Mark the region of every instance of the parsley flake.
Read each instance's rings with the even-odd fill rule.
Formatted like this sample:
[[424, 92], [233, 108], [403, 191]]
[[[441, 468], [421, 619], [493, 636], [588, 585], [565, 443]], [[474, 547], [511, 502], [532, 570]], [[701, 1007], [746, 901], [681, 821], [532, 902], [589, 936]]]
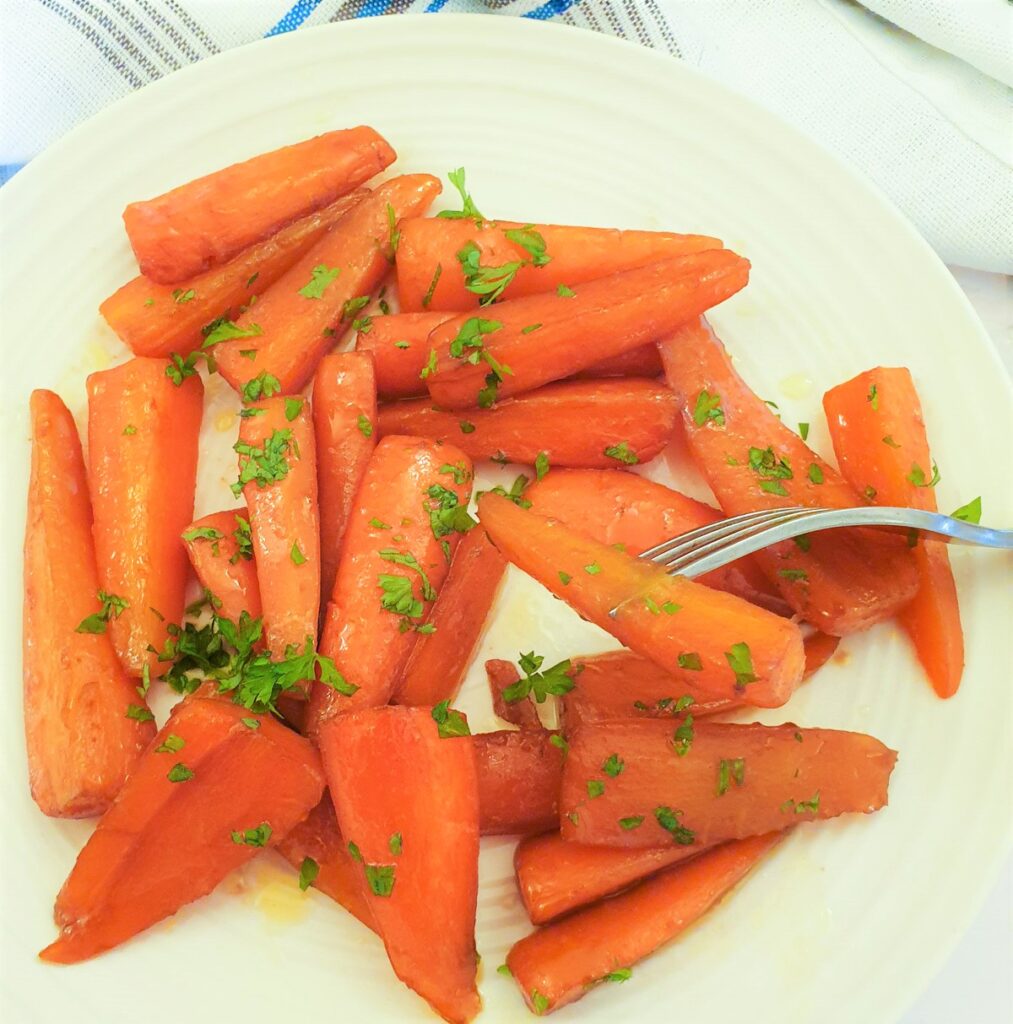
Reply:
[[145, 707], [130, 703], [132, 704], [128, 704], [125, 717], [140, 722], [154, 721], [154, 715]]
[[314, 883], [319, 874], [319, 865], [312, 857], [306, 856], [301, 863], [298, 881], [299, 889], [304, 892]]
[[604, 455], [624, 464], [629, 465], [633, 465], [639, 463], [639, 458], [626, 441], [622, 441], [614, 445], [604, 448]]
[[629, 831], [640, 827], [644, 820], [642, 815], [620, 818], [618, 823], [623, 830]]
[[727, 791], [733, 780], [737, 788], [744, 784], [745, 760], [741, 758], [735, 759], [720, 759], [718, 767], [718, 774], [716, 790], [716, 796], [723, 796]]
[[473, 219], [476, 223], [480, 223], [485, 219], [478, 209], [466, 187], [466, 174], [463, 166], [448, 172], [447, 177], [462, 199], [462, 211], [442, 211], [437, 214], [438, 218], [449, 219]]
[[436, 267], [432, 278], [421, 304], [424, 309], [428, 309], [431, 302], [442, 273], [442, 263], [438, 263]]
[[363, 414], [360, 414], [357, 419], [357, 427], [364, 437], [369, 438], [373, 435], [373, 425], [367, 416]]
[[298, 290], [299, 294], [308, 299], [317, 300], [321, 299], [328, 287], [340, 275], [340, 267], [329, 268], [324, 264], [319, 264], [312, 268], [310, 281]]
[[299, 398], [285, 398], [285, 417], [287, 421], [292, 422], [298, 417], [303, 407], [303, 399]]
[[534, 465], [536, 476], [536, 480], [541, 480], [548, 474], [550, 467], [550, 462], [546, 452], [542, 451], [536, 456]]
[[699, 653], [695, 652], [685, 652], [678, 655], [677, 662], [679, 667], [686, 670], [695, 671], [702, 671], [703, 666]]
[[515, 703], [533, 694], [536, 702], [540, 704], [545, 702], [548, 695], [561, 696], [573, 689], [574, 683], [570, 674], [572, 667], [571, 661], [567, 659], [543, 670], [544, 657], [531, 652], [519, 654], [519, 666], [524, 675], [515, 683], [505, 688], [502, 692], [503, 700], [509, 704]]
[[168, 752], [173, 753], [179, 752], [185, 745], [183, 738], [171, 732], [160, 745], [154, 748], [154, 753], [164, 753]]
[[927, 480], [924, 470], [917, 464], [912, 464], [911, 472], [907, 475], [906, 479], [916, 487], [925, 488], [931, 488], [937, 485], [941, 478], [937, 464], [933, 461], [931, 478]]
[[263, 847], [267, 845], [273, 831], [269, 823], [263, 822], [259, 826], [240, 831], [231, 831], [232, 842], [239, 845], [246, 845], [256, 847]]
[[586, 786], [587, 792], [590, 798], [593, 799], [602, 796], [605, 791], [605, 784], [600, 780], [592, 779], [587, 781]]
[[624, 761], [620, 758], [618, 754], [613, 753], [602, 763], [602, 771], [607, 775], [614, 778], [621, 774], [625, 767]]
[[278, 378], [266, 371], [262, 372], [252, 379], [246, 382], [241, 391], [241, 395], [244, 402], [249, 403], [255, 402], [263, 398], [269, 398], [281, 391], [281, 384]]
[[173, 783], [178, 783], [188, 781], [194, 777], [194, 773], [184, 763], [176, 763], [170, 770], [167, 775], [167, 779]]
[[704, 426], [706, 422], [712, 421], [718, 426], [725, 426], [725, 416], [722, 408], [720, 395], [716, 393], [712, 394], [707, 389], [702, 389], [697, 396], [693, 412], [693, 420], [696, 426]]
[[432, 708], [431, 715], [437, 726], [440, 738], [450, 738], [470, 735], [470, 729], [464, 714], [450, 707], [450, 699], [439, 702]]
[[97, 594], [100, 605], [100, 611], [88, 616], [76, 627], [75, 632], [91, 634], [101, 634], [106, 632], [107, 623], [112, 619], [118, 618], [126, 608], [131, 606], [127, 599], [100, 589]]
[[976, 524], [980, 523], [982, 511], [982, 500], [979, 495], [971, 501], [955, 510], [951, 515], [952, 518]]
[[674, 810], [667, 806], [658, 806], [653, 812], [660, 827], [671, 834], [677, 845], [692, 845], [696, 835], [689, 829], [679, 823], [679, 817], [684, 813], [680, 810]]
[[730, 649], [724, 653], [727, 660], [735, 675], [736, 681], [735, 688], [737, 692], [743, 692], [747, 684], [755, 682], [758, 678], [754, 673], [750, 648], [747, 643], [741, 642], [732, 645]]

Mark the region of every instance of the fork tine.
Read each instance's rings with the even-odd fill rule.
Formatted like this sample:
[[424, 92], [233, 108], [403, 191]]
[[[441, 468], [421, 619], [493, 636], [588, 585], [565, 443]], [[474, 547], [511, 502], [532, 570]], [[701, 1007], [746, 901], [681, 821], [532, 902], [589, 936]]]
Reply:
[[760, 525], [780, 519], [785, 513], [795, 510], [779, 508], [748, 513], [702, 526], [646, 550], [640, 554], [640, 558], [665, 565], [669, 557], [675, 557], [685, 549], [689, 549], [698, 543], [731, 535], [744, 526]]

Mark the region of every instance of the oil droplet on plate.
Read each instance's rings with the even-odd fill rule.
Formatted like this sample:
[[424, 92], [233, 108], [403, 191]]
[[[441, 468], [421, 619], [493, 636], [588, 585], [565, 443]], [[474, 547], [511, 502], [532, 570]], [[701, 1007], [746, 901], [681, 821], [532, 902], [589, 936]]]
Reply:
[[310, 911], [311, 901], [308, 895], [300, 890], [294, 873], [280, 868], [264, 860], [257, 859], [242, 872], [243, 880], [240, 895], [243, 901], [258, 910], [270, 924], [284, 925], [294, 923], [306, 917]]
[[796, 373], [783, 378], [778, 385], [781, 394], [790, 399], [802, 399], [808, 397], [813, 388], [813, 380], [803, 373]]
[[231, 411], [226, 411], [218, 415], [214, 422], [215, 429], [220, 432], [225, 433], [232, 429], [236, 421], [237, 417], [235, 413]]

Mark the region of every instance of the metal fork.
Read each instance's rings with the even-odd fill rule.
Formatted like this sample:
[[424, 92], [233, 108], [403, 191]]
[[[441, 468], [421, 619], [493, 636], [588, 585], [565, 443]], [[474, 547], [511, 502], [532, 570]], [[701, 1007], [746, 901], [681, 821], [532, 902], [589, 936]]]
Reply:
[[[1001, 549], [1013, 549], [1013, 530], [988, 528], [938, 513], [902, 507], [869, 507], [838, 509], [788, 507], [748, 513], [713, 523], [688, 532], [642, 552], [639, 557], [664, 567], [669, 574], [694, 578], [776, 543], [816, 531], [846, 527], [900, 527], [937, 534], [951, 541]], [[608, 613], [614, 618], [618, 606]]]

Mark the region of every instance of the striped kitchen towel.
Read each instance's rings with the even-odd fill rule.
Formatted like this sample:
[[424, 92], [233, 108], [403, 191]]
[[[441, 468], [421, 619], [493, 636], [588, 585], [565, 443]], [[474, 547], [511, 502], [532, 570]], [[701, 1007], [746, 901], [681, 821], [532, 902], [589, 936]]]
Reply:
[[561, 22], [622, 37], [672, 54], [781, 115], [872, 179], [909, 216], [947, 262], [1013, 273], [1013, 133], [1009, 132], [1013, 58], [1013, 6], [1002, 0], [775, 0], [0, 0], [0, 182], [61, 134], [119, 96], [190, 63], [253, 40], [339, 20], [391, 14], [481, 13]]

